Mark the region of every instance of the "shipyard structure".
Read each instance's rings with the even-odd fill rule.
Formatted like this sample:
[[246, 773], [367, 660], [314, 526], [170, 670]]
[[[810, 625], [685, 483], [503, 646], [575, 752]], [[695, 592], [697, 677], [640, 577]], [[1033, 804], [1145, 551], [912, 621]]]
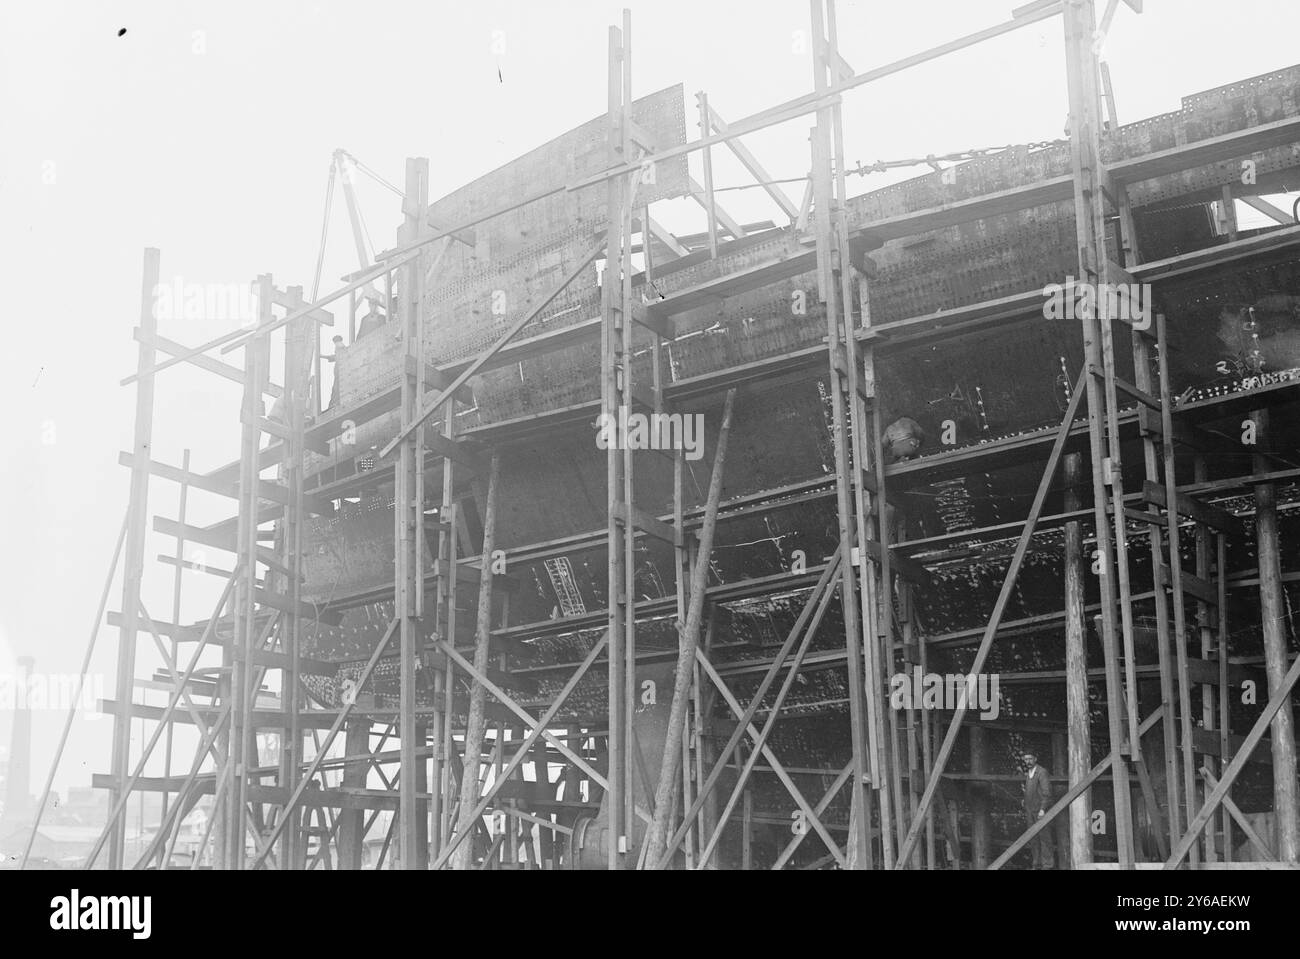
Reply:
[[[1121, 124], [1096, 41], [1141, 3], [1029, 2], [1002, 24], [871, 71], [856, 72], [837, 45], [834, 0], [813, 0], [811, 92], [746, 118], [726, 116], [703, 94], [636, 91], [630, 17], [609, 30], [608, 112], [439, 199], [428, 196], [428, 161], [407, 161], [395, 243], [337, 289], [312, 296], [260, 276], [259, 322], [207, 344], [177, 344], [154, 318], [160, 254], [145, 252], [135, 433], [120, 605], [105, 616], [120, 634], [113, 755], [95, 785], [110, 791], [110, 822], [89, 861], [127, 867], [498, 869], [932, 869], [1294, 866], [1300, 853], [1294, 713], [1300, 521], [1300, 224], [1274, 198], [1300, 185], [1300, 65], [1186, 96], [1176, 112]], [[857, 87], [1045, 19], [1063, 25], [1070, 129], [1061, 141], [991, 151], [873, 191], [842, 154]], [[181, 362], [243, 384], [239, 460], [206, 473], [151, 457], [153, 403]], [[220, 576], [225, 588], [209, 619], [186, 625], [146, 611], [139, 600], [147, 534], [176, 538], [167, 576]], [[738, 223], [713, 185], [712, 157], [729, 151], [771, 196], [770, 222]], [[776, 124], [809, 144], [809, 178], [786, 194], [743, 138]], [[230, 519], [204, 527], [149, 511], [150, 480], [229, 496]], [[163, 814], [141, 857], [124, 860], [123, 809], [140, 789], [164, 793]], [[699, 201], [708, 229], [675, 236], [656, 220], [656, 203], [683, 197]], [[137, 647], [164, 649], [169, 664], [148, 676], [168, 705], [135, 702]], [[213, 814], [177, 854], [182, 824], [201, 801]], [[185, 724], [201, 745], [161, 760]], [[1244, 208], [1265, 214], [1267, 227], [1239, 226]], [[149, 737], [131, 749], [130, 723], [144, 720]]]

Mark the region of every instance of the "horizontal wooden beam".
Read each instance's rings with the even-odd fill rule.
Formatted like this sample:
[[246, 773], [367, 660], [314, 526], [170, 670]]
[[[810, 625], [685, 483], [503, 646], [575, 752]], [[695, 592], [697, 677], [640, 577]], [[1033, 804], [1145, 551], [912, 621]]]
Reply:
[[[192, 348], [156, 334], [150, 337], [137, 328], [133, 332], [135, 340], [173, 357], [183, 357], [185, 361], [196, 367], [215, 374], [233, 382], [243, 385], [245, 378], [243, 370], [202, 353], [194, 354]], [[274, 398], [283, 396], [283, 388], [267, 380], [263, 385], [263, 393]]]
[[[1216, 507], [1200, 502], [1191, 495], [1179, 492], [1176, 496], [1176, 513], [1228, 535], [1236, 535], [1239, 530], [1239, 523], [1233, 515]], [[1165, 487], [1148, 480], [1144, 482], [1142, 494], [1144, 501], [1165, 510], [1169, 509]]]
[[1109, 164], [1108, 171], [1114, 180], [1125, 184], [1163, 176], [1218, 162], [1249, 159], [1254, 153], [1300, 141], [1300, 117], [1289, 117], [1284, 119], [1251, 127]]
[[[151, 460], [139, 463], [153, 475], [209, 492], [235, 499], [239, 497], [238, 485], [159, 462]], [[258, 494], [259, 498], [287, 506], [289, 500], [288, 491], [284, 486], [264, 481], [258, 481]], [[132, 469], [137, 463], [137, 458], [129, 452], [119, 451], [119, 464]]]
[[618, 517], [627, 525], [669, 544], [680, 544], [682, 535], [670, 524], [660, 520], [633, 504], [618, 503]]
[[[281, 307], [291, 312], [301, 311], [309, 305], [300, 295], [296, 297], [284, 290], [271, 286], [271, 299], [273, 304]], [[320, 325], [332, 327], [334, 323], [334, 315], [325, 309], [308, 309], [301, 317], [307, 319]]]
[[487, 474], [487, 464], [484, 457], [485, 450], [482, 444], [458, 438], [450, 438], [432, 429], [426, 431], [423, 438], [425, 448], [445, 459], [449, 459], [483, 477]]

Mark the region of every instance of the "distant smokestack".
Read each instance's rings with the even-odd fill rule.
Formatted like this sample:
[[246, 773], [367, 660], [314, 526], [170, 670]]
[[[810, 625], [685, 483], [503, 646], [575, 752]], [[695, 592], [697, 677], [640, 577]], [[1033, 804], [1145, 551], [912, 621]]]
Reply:
[[18, 679], [19, 687], [15, 691], [15, 705], [5, 786], [4, 808], [1, 817], [7, 825], [25, 824], [31, 815], [30, 777], [31, 735], [31, 714], [26, 692], [29, 688], [34, 659], [30, 655], [17, 658], [20, 675]]

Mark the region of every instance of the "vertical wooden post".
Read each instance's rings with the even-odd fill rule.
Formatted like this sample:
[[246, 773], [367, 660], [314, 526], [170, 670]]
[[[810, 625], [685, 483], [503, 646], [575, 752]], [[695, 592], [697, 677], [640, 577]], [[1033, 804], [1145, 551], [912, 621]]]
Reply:
[[[1066, 682], [1069, 783], [1072, 788], [1086, 778], [1091, 769], [1091, 735], [1087, 668], [1087, 631], [1085, 619], [1084, 558], [1081, 522], [1071, 522], [1064, 525]], [[1078, 868], [1092, 862], [1091, 805], [1091, 790], [1086, 788], [1069, 808], [1070, 868]], [[1072, 453], [1064, 458], [1064, 511], [1071, 512], [1081, 509], [1082, 454]]]
[[[280, 786], [291, 790], [296, 783], [302, 759], [300, 660], [302, 640], [302, 621], [297, 612], [302, 602], [303, 562], [303, 527], [306, 517], [303, 490], [305, 459], [304, 436], [307, 406], [310, 401], [309, 379], [314, 356], [318, 355], [318, 326], [305, 316], [285, 328], [285, 376], [282, 421], [288, 432], [281, 475], [288, 495], [282, 526], [283, 562], [289, 572], [284, 592], [292, 612], [281, 616], [281, 646], [288, 656], [289, 668], [283, 671], [282, 707], [287, 712], [287, 726], [282, 730], [280, 774]], [[281, 862], [296, 863], [306, 854], [296, 815], [284, 833]], [[290, 303], [305, 305], [301, 287], [291, 287], [288, 291]]]
[[[338, 833], [339, 868], [343, 870], [358, 870], [362, 868], [364, 856], [364, 811], [360, 809], [346, 809], [340, 809]], [[364, 757], [371, 752], [370, 742], [371, 724], [368, 718], [359, 718], [350, 721], [346, 727], [344, 752], [347, 757]], [[365, 787], [370, 763], [365, 757], [344, 763], [342, 781], [343, 788], [361, 789]]]
[[[717, 258], [717, 228], [718, 222], [713, 179], [712, 152], [711, 147], [704, 147], [702, 151], [705, 196], [708, 230], [708, 246], [710, 258]], [[699, 117], [699, 126], [701, 137], [706, 138], [711, 135], [712, 127], [707, 95], [703, 90], [697, 93]]]
[[654, 795], [654, 821], [646, 836], [647, 863], [653, 866], [662, 857], [666, 839], [670, 831], [674, 789], [687, 714], [688, 701], [705, 604], [707, 580], [722, 489], [722, 482], [736, 390], [732, 388], [726, 395], [702, 526], [699, 535], [699, 553], [689, 591], [690, 603], [686, 619], [679, 628], [678, 657], [661, 769]]
[[[971, 808], [972, 864], [976, 870], [986, 869], [991, 861], [991, 828], [990, 805], [988, 796], [979, 791], [988, 788], [988, 782], [971, 782], [968, 787], [971, 791]], [[970, 752], [970, 770], [976, 777], [988, 773], [987, 758], [987, 746], [985, 730], [977, 725], [968, 726]]]
[[[1159, 393], [1161, 400], [1163, 470], [1166, 501], [1169, 507], [1166, 512], [1169, 546], [1169, 573], [1173, 611], [1173, 645], [1176, 669], [1175, 674], [1181, 751], [1177, 765], [1181, 765], [1183, 798], [1189, 818], [1196, 805], [1197, 767], [1193, 753], [1191, 686], [1188, 668], [1186, 614], [1181, 553], [1181, 535], [1177, 505], [1180, 496], [1177, 486], [1173, 415], [1172, 410], [1174, 401], [1171, 389], [1165, 316], [1159, 313], [1155, 318], [1159, 364]], [[1175, 802], [1171, 804], [1170, 819], [1179, 823], [1179, 829], [1172, 835], [1180, 835], [1182, 819]], [[1195, 844], [1190, 851], [1190, 861], [1195, 866], [1199, 861], [1199, 848]], [[1163, 600], [1163, 586], [1156, 583], [1157, 599]]]
[[[917, 708], [916, 703], [909, 703], [906, 714], [907, 759], [908, 763], [907, 782], [908, 811], [909, 821], [914, 821], [919, 810], [919, 786], [928, 777], [929, 771], [924, 750], [923, 741], [926, 735], [926, 711]], [[902, 582], [900, 590], [903, 610], [902, 635], [902, 648], [907, 652], [901, 658], [906, 669], [917, 668], [920, 664], [919, 648], [925, 641], [916, 623], [915, 592], [911, 583]], [[923, 862], [923, 852], [918, 843], [909, 863], [910, 868], [921, 869]], [[899, 530], [900, 535], [905, 535], [905, 526], [900, 523]], [[921, 666], [923, 676], [927, 671]]]
[[[713, 768], [717, 760], [717, 754], [711, 717], [718, 693], [712, 683], [702, 682], [701, 670], [697, 663], [694, 676], [694, 682], [699, 704], [696, 712], [697, 734], [699, 740], [696, 761], [696, 781], [702, 789], [705, 781], [706, 770]], [[701, 842], [715, 831], [719, 815], [717, 790], [710, 790], [704, 798], [695, 825]], [[707, 613], [703, 644], [706, 655], [712, 656], [716, 622], [716, 609], [710, 607]], [[699, 863], [699, 868], [712, 870], [718, 868], [716, 855]]]
[[[454, 644], [457, 633], [457, 567], [459, 555], [457, 535], [463, 521], [455, 492], [458, 471], [454, 460], [444, 457], [442, 461], [442, 494], [438, 518], [435, 632]], [[444, 697], [446, 703], [435, 726], [435, 745], [433, 759], [431, 818], [433, 826], [431, 851], [435, 859], [450, 836], [451, 807], [459, 794], [451, 791], [451, 770], [449, 765], [455, 747], [452, 732], [452, 712], [450, 699], [454, 686], [454, 665], [448, 656], [444, 669], [435, 673], [434, 685], [435, 697]], [[445, 406], [443, 417], [443, 435], [453, 441], [456, 430], [455, 403], [454, 399]]]
[[[154, 248], [146, 248], [143, 260], [138, 350], [134, 440], [124, 564], [116, 682], [116, 705], [110, 766], [113, 785], [109, 793], [109, 807], [114, 809], [120, 797], [130, 770], [130, 732], [133, 698], [138, 616], [147, 529], [149, 464], [151, 457], [155, 378], [151, 372], [155, 361], [153, 342], [157, 332], [155, 301], [160, 269], [160, 251]], [[110, 869], [121, 869], [124, 863], [125, 819], [121, 816], [110, 828], [108, 865]]]
[[[1216, 646], [1219, 670], [1219, 718], [1221, 771], [1226, 770], [1231, 760], [1231, 728], [1228, 661], [1227, 590], [1227, 572], [1226, 537], [1221, 533], [1216, 536], [1216, 577], [1218, 608]], [[1225, 861], [1232, 862], [1232, 839], [1233, 827], [1230, 811], [1225, 807], [1222, 811], [1223, 856]]]
[[[181, 619], [181, 597], [183, 584], [185, 536], [189, 484], [187, 479], [180, 484], [177, 514], [178, 533], [174, 555], [175, 565], [173, 583], [172, 624], [179, 624]], [[174, 723], [167, 724], [164, 758], [164, 778], [170, 783], [173, 742]], [[177, 670], [178, 638], [173, 634], [169, 639], [169, 667], [174, 674]], [[170, 790], [163, 791], [160, 817], [160, 829], [166, 821], [169, 806]], [[191, 450], [187, 448], [183, 450], [182, 469], [187, 478], [189, 473]], [[161, 863], [161, 868], [166, 868], [167, 864], [165, 858]]]
[[[1287, 612], [1279, 554], [1279, 536], [1275, 486], [1271, 483], [1255, 484], [1256, 535], [1260, 581], [1260, 611], [1269, 699], [1278, 695], [1288, 670]], [[1294, 720], [1289, 696], [1270, 724], [1270, 747], [1272, 758], [1274, 812], [1277, 822], [1277, 854], [1280, 862], [1295, 863], [1300, 855], [1300, 822], [1297, 818], [1297, 768]], [[1256, 426], [1256, 445], [1269, 449], [1269, 411], [1260, 409], [1250, 414]], [[1271, 469], [1267, 456], [1255, 454], [1252, 467], [1257, 474]]]
[[[262, 432], [260, 422], [264, 414], [263, 389], [269, 366], [269, 334], [264, 333], [251, 337], [244, 346], [245, 362], [243, 393], [237, 541], [238, 568], [233, 597], [234, 630], [232, 639], [230, 736], [224, 773], [226, 779], [225, 808], [218, 848], [218, 868], [243, 869], [246, 846], [246, 792], [248, 763], [257, 764], [256, 731], [250, 720], [257, 693], [252, 680], [258, 674], [251, 664], [251, 652], [258, 640], [259, 626], [257, 619], [258, 518], [260, 473], [258, 461]], [[272, 319], [273, 284], [270, 274], [258, 276], [259, 327]]]
[[[689, 613], [692, 572], [691, 551], [684, 523], [685, 450], [680, 448], [673, 452], [673, 498], [674, 556], [677, 621], [685, 624]], [[698, 665], [693, 654], [689, 663], [691, 677], [688, 696], [692, 711], [683, 718], [682, 755], [682, 810], [690, 810], [692, 803], [692, 783], [695, 777], [694, 762], [699, 753], [699, 710]], [[697, 818], [687, 823], [688, 829], [683, 845], [686, 870], [695, 869], [696, 822]]]
[[[1211, 575], [1210, 555], [1213, 530], [1204, 524], [1197, 523], [1196, 530], [1195, 575], [1205, 582], [1222, 581], [1225, 571], [1220, 570]], [[1198, 599], [1196, 606], [1201, 659], [1207, 662], [1215, 662], [1213, 623], [1210, 604]], [[1201, 725], [1207, 732], [1216, 731], [1218, 727], [1216, 699], [1226, 693], [1226, 686], [1204, 684], [1201, 688]], [[1206, 862], [1218, 860], [1213, 819], [1207, 826], [1205, 834]], [[1208, 472], [1204, 456], [1198, 450], [1194, 459], [1193, 482], [1200, 483], [1208, 480]], [[1220, 769], [1217, 757], [1204, 756], [1203, 761], [1207, 769], [1217, 777]], [[1225, 610], [1219, 609], [1218, 615], [1222, 616]], [[1231, 815], [1225, 806], [1224, 815]]]
[[[400, 739], [398, 853], [402, 870], [416, 869], [428, 851], [421, 838], [420, 820], [428, 806], [418, 798], [423, 761], [417, 758], [419, 747], [424, 745], [423, 725], [416, 721], [416, 660], [422, 639], [419, 619], [423, 610], [422, 560], [424, 428], [420, 427], [399, 447], [394, 504], [396, 559], [395, 615], [399, 621], [400, 657], [400, 698], [399, 735]], [[403, 366], [401, 376], [401, 421], [404, 428], [419, 415], [424, 393], [422, 298], [424, 257], [417, 257], [406, 268], [401, 308]], [[428, 160], [407, 159], [402, 239], [413, 242], [421, 232], [427, 206]]]
[[[625, 737], [623, 756], [623, 819], [627, 836], [627, 852], [631, 852], [639, 823], [635, 814], [637, 794], [634, 784], [641, 780], [637, 771], [637, 751], [629, 745], [633, 736], [636, 702], [636, 554], [631, 512], [635, 501], [634, 466], [635, 451], [631, 444], [622, 444], [622, 500], [626, 521], [621, 562], [623, 578], [622, 593], [625, 602], [623, 695], [622, 702]], [[620, 327], [619, 336], [620, 408], [630, 410], [634, 360], [631, 281], [633, 269], [631, 258], [633, 214], [638, 177], [625, 179], [618, 209], [621, 245], [617, 271]], [[630, 9], [622, 10], [621, 55], [621, 105], [624, 160], [631, 158], [632, 50]]]
[[[628, 450], [621, 449], [622, 443], [611, 443], [606, 451], [609, 640], [608, 681], [608, 796], [606, 802], [609, 818], [608, 868], [622, 869], [630, 845], [628, 807], [632, 800], [628, 772], [630, 753], [627, 747], [629, 699], [626, 686], [634, 679], [627, 655], [633, 626], [633, 596], [628, 587], [627, 559], [633, 542], [626, 504]], [[629, 183], [626, 177], [611, 177], [607, 183], [605, 269], [602, 283], [601, 370], [603, 422], [615, 430], [625, 408], [631, 370], [623, 361], [630, 353], [629, 304], [625, 293], [631, 281], [627, 266], [628, 238], [624, 230]], [[627, 114], [630, 62], [628, 31], [611, 25], [609, 32], [608, 107], [607, 141], [610, 162], [615, 166], [626, 161], [631, 151]], [[629, 19], [625, 11], [624, 28]]]
[[[1089, 432], [1095, 525], [1100, 565], [1102, 640], [1105, 662], [1111, 752], [1117, 753], [1112, 771], [1119, 866], [1129, 868], [1134, 860], [1129, 765], [1121, 751], [1138, 752], [1131, 614], [1127, 600], [1127, 558], [1123, 542], [1123, 514], [1116, 509], [1113, 532], [1108, 502], [1121, 502], [1122, 483], [1115, 483], [1119, 473], [1118, 438], [1110, 423], [1114, 413], [1112, 367], [1113, 353], [1104, 297], [1100, 299], [1101, 319], [1086, 315], [1082, 321], [1087, 379]], [[1097, 284], [1105, 279], [1105, 233], [1098, 234], [1101, 164], [1098, 143], [1099, 118], [1095, 53], [1091, 49], [1095, 27], [1095, 9], [1092, 0], [1067, 0], [1064, 10], [1067, 77], [1069, 91], [1072, 169], [1075, 186], [1075, 217], [1082, 281]], [[1129, 682], [1126, 688], [1120, 677], [1119, 652], [1123, 640]], [[1117, 630], [1116, 605], [1121, 605], [1123, 631]]]
[[752, 790], [746, 785], [743, 795], [742, 816], [742, 856], [741, 869], [747, 871], [752, 869], [753, 809], [753, 803]]
[[[890, 789], [881, 759], [883, 726], [872, 707], [878, 702], [874, 671], [877, 625], [869, 620], [877, 600], [869, 591], [864, 605], [859, 605], [857, 561], [867, 567], [865, 531], [857, 529], [852, 469], [866, 464], [851, 464], [845, 387], [857, 387], [856, 363], [844, 340], [852, 335], [848, 301], [843, 298], [841, 281], [848, 251], [841, 248], [834, 198], [832, 137], [836, 123], [835, 112], [830, 106], [819, 109], [812, 137], [818, 292], [826, 312], [829, 376], [832, 399], [832, 441], [836, 457], [838, 534], [841, 553], [840, 592], [847, 660], [851, 744], [854, 768], [849, 784], [852, 808], [867, 809], [861, 794], [868, 780], [880, 792], [882, 840], [887, 864], [893, 864], [893, 846]], [[822, 0], [810, 0], [814, 43], [814, 83], [818, 93], [834, 81], [834, 38], [828, 38]], [[866, 816], [851, 838], [856, 846], [848, 860], [861, 865], [869, 859]], [[871, 695], [864, 693], [865, 669], [872, 669]], [[864, 636], [867, 640], [864, 667]]]
[[[1053, 831], [1051, 837], [1055, 868], [1062, 869], [1069, 868], [1068, 851], [1070, 844], [1070, 828], [1066, 817], [1057, 815], [1049, 828]], [[1069, 773], [1069, 760], [1068, 733], [1053, 732], [1051, 736], [1052, 760], [1051, 773], [1064, 779]]]
[[[474, 666], [479, 673], [487, 673], [491, 653], [493, 554], [495, 547], [495, 534], [500, 463], [498, 455], [494, 454], [491, 459], [487, 484], [483, 521], [483, 541], [477, 614]], [[479, 796], [479, 776], [483, 741], [486, 728], [486, 690], [481, 683], [474, 682], [470, 691], [463, 755], [457, 821], [459, 829], [467, 825]], [[451, 869], [469, 869], [472, 862], [473, 842], [471, 837], [455, 850], [450, 860]]]

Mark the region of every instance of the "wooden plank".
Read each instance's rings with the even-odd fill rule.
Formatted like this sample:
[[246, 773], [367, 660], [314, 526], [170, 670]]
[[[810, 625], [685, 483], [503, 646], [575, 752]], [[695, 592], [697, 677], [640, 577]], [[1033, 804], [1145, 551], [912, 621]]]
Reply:
[[1273, 230], [1254, 236], [1137, 265], [1130, 271], [1141, 282], [1155, 282], [1226, 265], [1244, 259], [1275, 253], [1288, 253], [1300, 246], [1300, 225]]
[[1019, 321], [1029, 317], [1041, 317], [1044, 300], [1042, 289], [1037, 289], [886, 323], [875, 324], [859, 329], [855, 335], [860, 341], [873, 343], [878, 351], [886, 351], [938, 336], [948, 336], [977, 329], [984, 330]]
[[[917, 485], [927, 485], [941, 479], [997, 470], [1004, 467], [1040, 460], [1049, 451], [1057, 436], [1058, 428], [1050, 428], [1016, 435], [947, 452], [892, 464], [885, 468], [887, 478], [894, 488], [903, 489]], [[1085, 450], [1088, 439], [1088, 423], [1080, 419], [1070, 427], [1065, 450], [1069, 452]], [[1120, 412], [1118, 418], [1122, 435], [1136, 435], [1137, 420], [1134, 412]]]
[[[250, 713], [250, 723], [252, 727], [271, 729], [286, 729], [291, 727], [291, 717], [286, 711], [270, 709], [252, 709]], [[302, 710], [298, 716], [301, 728], [328, 728], [337, 710]], [[156, 721], [164, 719], [165, 707], [134, 703], [129, 703], [131, 717]], [[207, 707], [199, 705], [193, 710], [206, 724], [211, 725], [221, 716], [223, 709], [215, 706]], [[193, 724], [193, 715], [177, 711], [170, 718], [171, 722]], [[98, 711], [105, 712], [118, 709], [118, 702], [114, 700], [100, 700], [97, 705]], [[382, 715], [385, 711], [371, 711]], [[432, 708], [423, 711], [433, 712]], [[396, 713], [394, 709], [387, 713]]]
[[[164, 534], [182, 538], [188, 542], [193, 542], [232, 553], [237, 552], [234, 531], [225, 529], [201, 528], [179, 523], [166, 517], [154, 516], [153, 529]], [[262, 547], [257, 548], [257, 561], [287, 576], [292, 574], [275, 553]]]
[[672, 339], [675, 334], [675, 327], [670, 317], [656, 309], [656, 301], [643, 304], [635, 301], [631, 303], [630, 316], [632, 321], [655, 334], [665, 339]]
[[768, 386], [780, 375], [799, 372], [811, 368], [822, 368], [826, 361], [826, 348], [820, 345], [805, 348], [780, 356], [755, 361], [691, 377], [686, 377], [665, 386], [664, 392], [666, 400], [675, 405], [680, 405], [690, 399], [712, 395], [722, 390], [752, 382], [756, 382]]
[[1110, 164], [1107, 169], [1111, 177], [1119, 183], [1132, 183], [1223, 161], [1237, 161], [1254, 153], [1300, 141], [1300, 117], [1291, 117], [1252, 127]]
[[[257, 461], [257, 468], [259, 472], [273, 466], [278, 466], [284, 459], [284, 449], [283, 444], [276, 442], [259, 450]], [[207, 478], [223, 482], [237, 483], [241, 470], [241, 464], [239, 460], [235, 460], [203, 475]]]
[[[271, 299], [274, 304], [292, 312], [303, 311], [309, 304], [299, 296], [295, 297], [290, 292], [271, 286]], [[309, 309], [300, 315], [322, 326], [334, 327], [334, 318], [333, 314], [323, 309]]]
[[[1218, 607], [1218, 597], [1217, 590], [1214, 585], [1186, 570], [1182, 570], [1180, 575], [1182, 590], [1185, 595], [1189, 594], [1196, 599], [1209, 605]], [[1157, 577], [1161, 585], [1166, 589], [1172, 589], [1172, 576], [1168, 565], [1162, 563], [1158, 568]]]
[[647, 226], [650, 234], [678, 257], [687, 256], [689, 252], [670, 231], [652, 217], [647, 217]]
[[[1235, 535], [1239, 530], [1239, 524], [1233, 515], [1215, 507], [1200, 502], [1190, 495], [1181, 494], [1176, 497], [1176, 513], [1228, 535]], [[1169, 509], [1165, 487], [1149, 480], [1144, 482], [1142, 494], [1144, 501], [1165, 510]]]
[[1174, 417], [1196, 424], [1249, 415], [1253, 411], [1300, 399], [1300, 378], [1270, 383], [1266, 385], [1183, 404], [1173, 410]]
[[174, 556], [166, 554], [157, 554], [157, 561], [165, 565], [191, 570], [205, 574], [215, 576], [221, 579], [226, 579], [233, 575], [233, 570], [223, 568], [204, 563], [200, 563], [182, 559], [178, 559]]
[[[1217, 659], [1212, 660], [1188, 657], [1188, 678], [1195, 683], [1210, 685], [1219, 685], [1221, 681], [1220, 665]], [[1230, 662], [1228, 668], [1229, 683], [1235, 687], [1248, 680], [1258, 679], [1258, 675], [1244, 666]], [[1210, 731], [1217, 741], [1218, 731]]]
[[719, 222], [733, 238], [742, 239], [748, 235], [745, 227], [717, 203], [715, 197], [711, 205], [708, 198], [710, 192], [691, 176], [688, 181], [690, 196], [707, 211], [711, 210]]
[[[338, 411], [331, 411], [327, 419], [319, 420], [305, 430], [306, 439], [327, 442], [344, 434], [348, 429], [373, 420], [398, 408], [400, 400], [400, 386], [396, 386], [359, 402], [356, 406]], [[425, 374], [426, 395], [440, 392], [453, 381], [446, 369], [426, 365]], [[473, 402], [472, 392], [468, 386], [461, 386], [455, 394], [456, 401], [470, 406]]]
[[[234, 382], [242, 384], [244, 380], [244, 373], [239, 368], [203, 354], [193, 354], [191, 348], [157, 334], [148, 336], [137, 327], [133, 332], [134, 339], [172, 357], [184, 357], [185, 362]], [[263, 393], [277, 399], [283, 395], [283, 388], [269, 381], [263, 384]]]
[[[255, 649], [249, 652], [247, 661], [255, 665], [275, 669], [287, 670], [292, 668], [292, 660], [288, 654], [269, 650]], [[340, 663], [300, 656], [298, 660], [300, 671], [311, 675], [334, 676], [338, 673]], [[237, 647], [233, 651], [234, 658], [239, 661], [244, 661], [242, 650]]]
[[[144, 461], [144, 467], [153, 475], [220, 495], [237, 499], [239, 495], [237, 485], [156, 461]], [[283, 505], [288, 504], [288, 492], [283, 486], [263, 481], [258, 485], [258, 494], [260, 498]], [[125, 451], [119, 451], [119, 464], [129, 468], [134, 466], [136, 460], [133, 455]]]
[[1057, 202], [1073, 199], [1073, 179], [1068, 175], [1022, 185], [945, 205], [910, 212], [857, 226], [852, 231], [853, 238], [866, 238], [879, 243], [954, 226], [973, 221]]
[[628, 525], [669, 544], [677, 544], [680, 539], [678, 531], [669, 523], [660, 520], [633, 504], [619, 503], [620, 518]]
[[716, 303], [724, 298], [753, 290], [812, 271], [816, 265], [815, 250], [802, 249], [797, 252], [725, 274], [673, 292], [653, 304], [654, 311], [668, 318], [700, 306]]
[[[480, 569], [475, 565], [469, 565], [479, 561], [479, 557], [470, 557], [455, 563], [456, 584], [466, 586], [477, 592], [481, 579]], [[493, 588], [514, 592], [519, 589], [519, 581], [512, 576], [496, 572], [492, 577]], [[444, 560], [435, 559], [431, 565], [430, 571], [425, 580], [446, 574], [447, 565]]]
[[1116, 376], [1113, 380], [1117, 390], [1153, 410], [1158, 411], [1162, 408], [1158, 398], [1142, 390], [1136, 386]]
[[[727, 145], [756, 180], [793, 223], [799, 219], [799, 209], [778, 186], [771, 182], [772, 178], [763, 166], [738, 137], [726, 141]], [[728, 125], [710, 104], [706, 108], [713, 128], [722, 134], [728, 132]], [[706, 135], [711, 131], [705, 130]]]
[[483, 447], [479, 444], [461, 439], [452, 439], [434, 430], [426, 430], [424, 437], [424, 446], [437, 455], [450, 460], [469, 469], [479, 475], [486, 475], [487, 466], [483, 456]]
[[311, 621], [317, 621], [336, 626], [342, 622], [341, 613], [327, 610], [323, 605], [319, 608], [305, 602], [295, 604], [284, 594], [272, 592], [263, 588], [254, 590], [254, 599], [257, 604]]
[[[891, 548], [890, 564], [897, 572], [912, 583], [923, 586], [929, 585], [931, 578], [928, 569], [908, 556], [894, 553]], [[867, 552], [876, 564], [883, 562], [883, 551], [879, 542], [868, 538], [864, 543]]]
[[1283, 225], [1291, 225], [1297, 222], [1290, 212], [1281, 209], [1262, 197], [1245, 195], [1238, 197], [1244, 204], [1269, 217], [1277, 223]]
[[[153, 625], [159, 634], [178, 642], [194, 642], [202, 638], [205, 626], [201, 625], [186, 626], [162, 621], [154, 620]], [[109, 610], [106, 615], [106, 621], [108, 625], [118, 627], [122, 626], [123, 618], [120, 612]]]
[[1292, 480], [1300, 478], [1300, 468], [1288, 469], [1263, 473], [1251, 473], [1225, 479], [1194, 483], [1179, 487], [1179, 493], [1194, 496], [1210, 493], [1219, 493], [1246, 488], [1258, 484]]

